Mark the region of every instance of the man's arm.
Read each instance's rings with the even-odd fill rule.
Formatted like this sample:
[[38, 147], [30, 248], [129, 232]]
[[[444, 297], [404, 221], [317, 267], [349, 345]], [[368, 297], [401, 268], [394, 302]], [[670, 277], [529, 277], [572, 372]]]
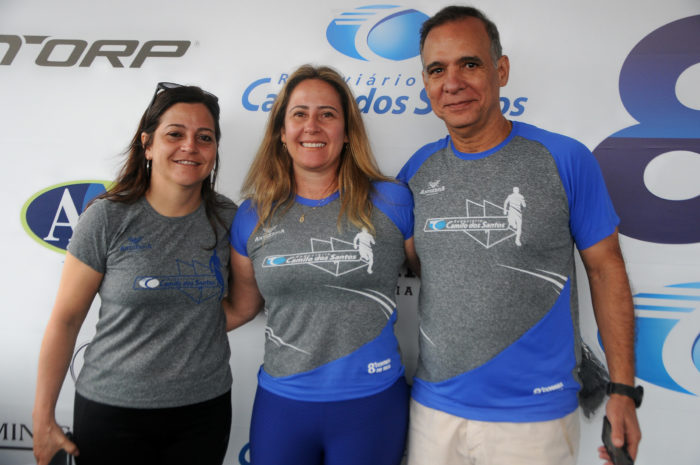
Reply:
[[[634, 311], [632, 297], [624, 262], [619, 245], [617, 229], [614, 233], [590, 247], [580, 252], [589, 280], [595, 317], [605, 351], [611, 381], [633, 386], [635, 382], [634, 351]], [[612, 393], [606, 407], [606, 413], [612, 425], [612, 439], [615, 446], [622, 447], [625, 443], [632, 458], [636, 458], [641, 433], [637, 419], [634, 401], [630, 397]]]

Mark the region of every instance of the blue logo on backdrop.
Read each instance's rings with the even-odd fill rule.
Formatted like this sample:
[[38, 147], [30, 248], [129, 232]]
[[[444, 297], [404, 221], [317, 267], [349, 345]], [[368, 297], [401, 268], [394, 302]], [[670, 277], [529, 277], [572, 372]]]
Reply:
[[58, 252], [64, 253], [79, 217], [86, 207], [88, 203], [98, 195], [106, 191], [106, 187], [110, 183], [102, 181], [75, 181], [51, 186], [33, 195], [25, 204], [22, 209], [21, 218], [24, 228], [30, 236], [42, 245]]
[[642, 292], [634, 295], [637, 333], [636, 350], [636, 361], [637, 377], [652, 384], [674, 391], [691, 395], [700, 395], [700, 282], [667, 285], [659, 292]]
[[610, 194], [620, 219], [619, 229], [624, 235], [645, 241], [666, 244], [684, 244], [700, 242], [700, 190], [694, 185], [680, 198], [663, 198], [650, 191], [645, 181], [647, 167], [658, 157], [680, 151], [697, 161], [700, 156], [700, 110], [684, 104], [677, 93], [677, 84], [683, 73], [691, 67], [700, 63], [700, 15], [674, 21], [655, 30], [641, 40], [628, 55], [620, 72], [619, 88], [621, 100], [629, 114], [640, 123], [608, 136], [593, 152], [598, 160]]
[[330, 23], [326, 30], [326, 36], [328, 41], [336, 50], [345, 55], [359, 60], [368, 61], [367, 54], [372, 53], [383, 58], [396, 61], [400, 61], [419, 56], [419, 31], [422, 24], [429, 17], [423, 13], [413, 9], [404, 9], [396, 5], [380, 5], [361, 6], [352, 10], [343, 12]]
[[[419, 56], [419, 29], [428, 16], [421, 12], [396, 5], [379, 4], [360, 7], [339, 13], [326, 28], [325, 35], [330, 45], [343, 55], [366, 62], [372, 60], [376, 63], [381, 60], [404, 61]], [[345, 81], [353, 89], [359, 109], [363, 114], [386, 115], [400, 115], [405, 114], [422, 116], [432, 113], [431, 103], [422, 84], [420, 63], [410, 62], [405, 65], [396, 64], [389, 68], [381, 70], [355, 67], [342, 72]], [[280, 88], [284, 85], [289, 77], [287, 73], [271, 73], [255, 80], [248, 85], [241, 96], [242, 108], [252, 112], [270, 112]], [[500, 96], [501, 112], [509, 117], [523, 116], [528, 98]]]

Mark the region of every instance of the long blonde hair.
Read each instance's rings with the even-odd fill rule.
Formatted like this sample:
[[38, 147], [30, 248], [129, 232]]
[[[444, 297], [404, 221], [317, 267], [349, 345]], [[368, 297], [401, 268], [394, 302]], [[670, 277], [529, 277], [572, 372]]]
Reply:
[[311, 79], [317, 79], [332, 85], [339, 95], [342, 105], [348, 142], [343, 150], [338, 171], [338, 186], [341, 204], [337, 227], [340, 231], [343, 217], [358, 228], [365, 227], [374, 234], [374, 228], [371, 222], [372, 205], [370, 196], [373, 190], [372, 181], [394, 181], [381, 174], [372, 152], [360, 111], [349, 87], [337, 71], [327, 66], [316, 67], [307, 64], [300, 67], [289, 77], [277, 97], [271, 110], [262, 142], [247, 174], [241, 190], [245, 197], [251, 199], [257, 210], [259, 220], [256, 229], [268, 223], [275, 212], [288, 210], [293, 204], [296, 191], [291, 158], [283, 146], [281, 136], [287, 106], [292, 92], [301, 82]]

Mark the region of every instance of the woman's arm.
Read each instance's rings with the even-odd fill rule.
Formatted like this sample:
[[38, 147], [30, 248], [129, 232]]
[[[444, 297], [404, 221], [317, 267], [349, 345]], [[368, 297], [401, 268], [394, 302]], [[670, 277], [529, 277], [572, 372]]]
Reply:
[[405, 245], [406, 265], [409, 269], [419, 277], [420, 277], [420, 262], [416, 252], [414, 242], [414, 237], [405, 240]]
[[230, 260], [232, 269], [229, 295], [225, 298], [222, 302], [226, 317], [226, 329], [229, 331], [239, 327], [253, 319], [263, 307], [264, 301], [260, 293], [256, 283], [253, 265], [250, 259], [240, 254], [231, 246], [231, 258]]
[[33, 449], [38, 465], [46, 465], [55, 453], [62, 448], [72, 455], [78, 455], [77, 446], [65, 436], [55, 420], [55, 407], [72, 355], [78, 333], [101, 283], [103, 275], [82, 262], [68, 252], [65, 259], [57, 295], [42, 342], [39, 359], [36, 393], [33, 414]]

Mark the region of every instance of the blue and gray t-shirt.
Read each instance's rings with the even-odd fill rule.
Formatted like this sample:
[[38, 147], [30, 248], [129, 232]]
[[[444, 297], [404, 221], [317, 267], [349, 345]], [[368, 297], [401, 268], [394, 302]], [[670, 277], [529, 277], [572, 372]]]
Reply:
[[374, 183], [372, 221], [374, 233], [343, 221], [340, 232], [337, 223], [340, 205], [338, 192], [320, 201], [297, 197], [290, 209], [275, 215], [270, 224], [255, 230], [259, 215], [250, 201], [244, 202], [236, 215], [231, 232], [231, 243], [237, 252], [251, 259], [258, 287], [264, 299], [267, 319], [264, 363], [259, 375], [259, 385], [276, 394], [293, 399], [311, 401], [334, 401], [369, 396], [390, 387], [404, 372], [394, 332], [396, 318], [395, 295], [399, 271], [405, 259], [404, 241], [412, 236], [413, 220], [411, 194], [404, 185], [390, 183]]
[[507, 139], [486, 153], [458, 153], [449, 137], [422, 147], [407, 163], [398, 176], [412, 190], [415, 204], [415, 246], [421, 262], [420, 322], [420, 358], [412, 395], [419, 403], [462, 417], [485, 421], [543, 421], [564, 416], [576, 408], [579, 385], [574, 377], [579, 340], [574, 254], [574, 245], [583, 250], [613, 233], [618, 222], [595, 159], [587, 148], [577, 141], [516, 121]]

